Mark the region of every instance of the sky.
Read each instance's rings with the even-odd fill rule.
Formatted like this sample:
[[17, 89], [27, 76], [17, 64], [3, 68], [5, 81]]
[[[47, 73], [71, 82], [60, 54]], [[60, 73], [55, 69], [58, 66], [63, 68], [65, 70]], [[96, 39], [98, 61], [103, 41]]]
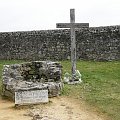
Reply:
[[70, 21], [70, 9], [73, 8], [75, 9], [75, 22], [78, 23], [89, 23], [90, 27], [106, 26], [115, 25], [120, 25], [120, 0], [0, 0], [0, 32], [22, 31], [41, 30], [57, 29], [56, 28], [56, 23], [69, 23]]

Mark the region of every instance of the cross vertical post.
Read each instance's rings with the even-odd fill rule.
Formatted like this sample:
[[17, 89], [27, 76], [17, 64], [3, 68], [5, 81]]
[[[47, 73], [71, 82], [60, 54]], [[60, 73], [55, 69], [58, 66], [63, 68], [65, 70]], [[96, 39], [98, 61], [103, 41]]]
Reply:
[[[72, 75], [72, 81], [74, 81], [74, 77], [76, 69], [76, 47], [75, 34], [75, 27], [74, 29], [73, 25], [71, 25], [71, 57], [72, 71], [71, 69]], [[74, 9], [70, 9], [70, 23], [75, 23], [75, 10]]]

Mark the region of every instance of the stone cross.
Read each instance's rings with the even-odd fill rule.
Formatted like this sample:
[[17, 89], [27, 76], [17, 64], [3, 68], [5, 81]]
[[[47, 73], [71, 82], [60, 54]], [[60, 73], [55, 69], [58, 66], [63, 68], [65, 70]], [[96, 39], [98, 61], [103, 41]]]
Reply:
[[89, 27], [89, 23], [75, 23], [75, 9], [70, 9], [70, 23], [57, 23], [56, 26], [58, 28], [70, 28], [71, 32], [71, 56], [72, 70], [71, 69], [72, 75], [72, 80], [74, 83], [74, 78], [76, 70], [76, 47], [75, 32], [75, 28], [88, 28]]

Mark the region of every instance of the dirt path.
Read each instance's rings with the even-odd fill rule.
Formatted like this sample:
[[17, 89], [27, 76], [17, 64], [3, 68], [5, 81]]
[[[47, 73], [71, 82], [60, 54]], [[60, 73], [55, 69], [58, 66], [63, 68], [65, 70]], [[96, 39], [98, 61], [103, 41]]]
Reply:
[[83, 103], [75, 99], [71, 99], [66, 97], [59, 97], [55, 98], [52, 98], [48, 104], [32, 105], [34, 106], [25, 107], [27, 106], [22, 107], [22, 106], [16, 109], [13, 102], [6, 100], [1, 100], [0, 98], [0, 120], [106, 120], [103, 117], [103, 116], [96, 114], [98, 113], [92, 112], [91, 113], [90, 108], [86, 107]]

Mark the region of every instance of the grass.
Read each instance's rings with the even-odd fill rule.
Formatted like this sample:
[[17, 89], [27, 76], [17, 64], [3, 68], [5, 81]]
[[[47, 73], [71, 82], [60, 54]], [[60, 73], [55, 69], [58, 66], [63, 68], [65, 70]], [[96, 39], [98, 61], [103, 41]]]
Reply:
[[[120, 63], [119, 61], [109, 62], [101, 62], [83, 61], [78, 61], [77, 64], [77, 69], [81, 72], [82, 76], [83, 83], [82, 84], [73, 86], [69, 85], [65, 85], [63, 92], [64, 95], [67, 95], [71, 97], [75, 97], [79, 99], [81, 99], [81, 98], [91, 105], [97, 107], [101, 112], [105, 113], [113, 120], [120, 120], [120, 80]], [[66, 71], [71, 71], [70, 62], [66, 61], [64, 61], [62, 62], [63, 66], [63, 73]]]
[[[66, 83], [62, 92], [64, 96], [65, 95], [86, 101], [88, 104], [97, 108], [102, 112], [108, 115], [111, 119], [112, 120], [120, 120], [120, 79], [120, 61], [106, 62], [101, 62], [83, 61], [78, 61], [77, 64], [77, 69], [81, 72], [82, 76], [82, 80], [83, 80], [82, 84], [76, 85], [67, 85]], [[0, 60], [0, 80], [1, 78], [3, 64], [10, 64], [19, 63], [23, 61], [19, 61], [11, 60], [12, 61], [4, 60]], [[61, 63], [63, 66], [63, 74], [66, 72], [71, 72], [71, 65], [70, 61], [61, 61]], [[1, 83], [1, 79], [0, 81]]]

